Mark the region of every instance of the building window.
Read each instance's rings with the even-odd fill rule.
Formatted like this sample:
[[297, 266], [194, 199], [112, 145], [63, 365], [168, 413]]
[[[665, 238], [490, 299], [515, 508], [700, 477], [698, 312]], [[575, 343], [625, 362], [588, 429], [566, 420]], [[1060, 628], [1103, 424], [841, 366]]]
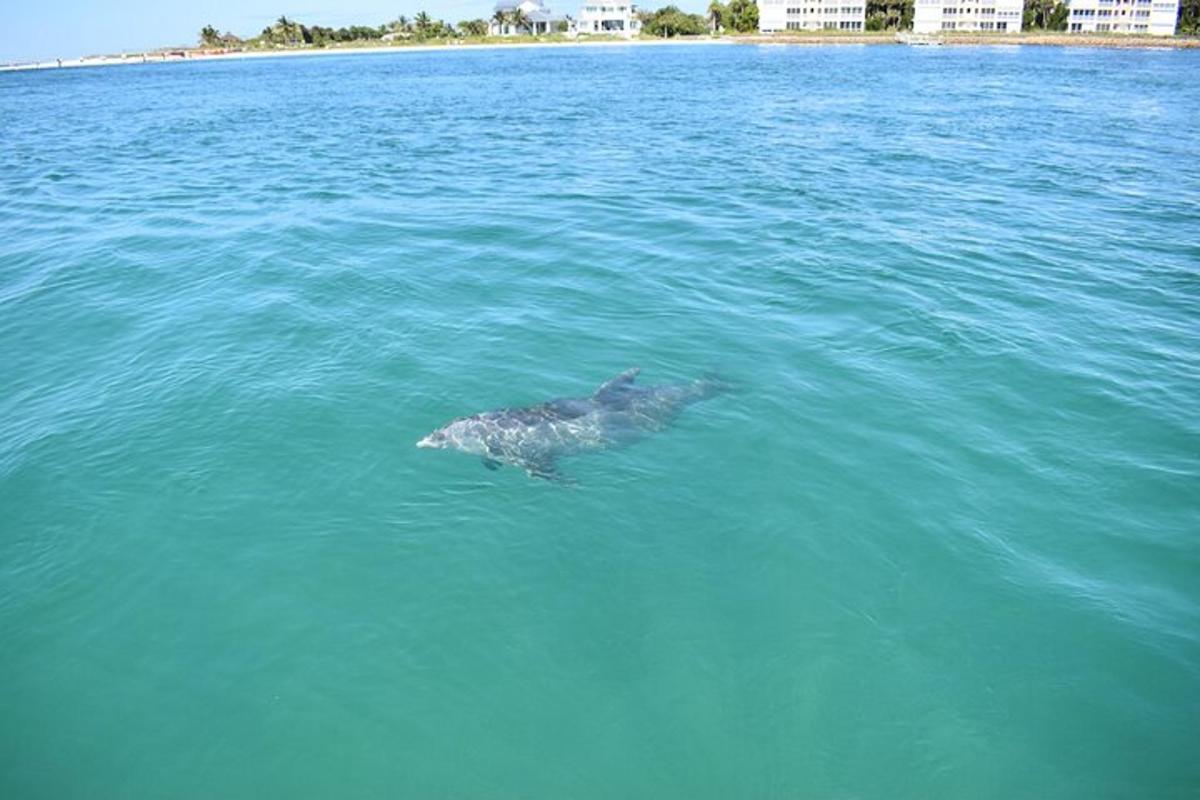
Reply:
[[1082, 29], [1082, 23], [1070, 23], [1070, 32], [1080, 32]]
[[996, 27], [997, 31], [1007, 31], [1007, 22], [997, 22]]
[[954, 30], [956, 26], [956, 23], [952, 21], [943, 21], [942, 26], [942, 30]]

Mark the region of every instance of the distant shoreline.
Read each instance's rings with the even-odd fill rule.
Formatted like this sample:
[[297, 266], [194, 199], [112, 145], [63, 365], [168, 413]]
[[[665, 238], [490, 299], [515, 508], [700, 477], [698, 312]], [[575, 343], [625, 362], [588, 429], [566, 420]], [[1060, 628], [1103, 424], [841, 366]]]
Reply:
[[[468, 49], [498, 49], [732, 45], [828, 46], [857, 45], [901, 45], [893, 31], [876, 33], [809, 33], [652, 39], [560, 41], [462, 42], [439, 44], [411, 44], [356, 47], [294, 48], [215, 52], [192, 48], [164, 49], [142, 53], [86, 57], [28, 63], [0, 64], [0, 71], [24, 71], [101, 66], [284, 57], [386, 53], [450, 51]], [[945, 46], [1018, 46], [1022, 45], [1119, 49], [1200, 49], [1200, 38], [1180, 36], [1097, 35], [1036, 32], [1011, 34], [947, 33], [925, 37]]]

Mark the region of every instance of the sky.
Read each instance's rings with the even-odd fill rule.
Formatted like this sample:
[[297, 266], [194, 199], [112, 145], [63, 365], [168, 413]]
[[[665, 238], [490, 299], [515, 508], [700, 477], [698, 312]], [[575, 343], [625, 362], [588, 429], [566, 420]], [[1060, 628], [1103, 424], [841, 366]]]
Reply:
[[[199, 29], [207, 24], [243, 37], [256, 34], [282, 14], [305, 23], [337, 27], [353, 24], [379, 25], [403, 14], [410, 18], [423, 9], [432, 16], [451, 22], [490, 15], [495, 0], [279, 0], [33, 0], [0, 0], [0, 63], [76, 57], [86, 55], [139, 51], [161, 46], [195, 44]], [[577, 15], [580, 0], [544, 0], [554, 12]], [[699, 11], [706, 0], [686, 0], [675, 3], [686, 10]], [[666, 4], [671, 0], [646, 2], [651, 8]]]

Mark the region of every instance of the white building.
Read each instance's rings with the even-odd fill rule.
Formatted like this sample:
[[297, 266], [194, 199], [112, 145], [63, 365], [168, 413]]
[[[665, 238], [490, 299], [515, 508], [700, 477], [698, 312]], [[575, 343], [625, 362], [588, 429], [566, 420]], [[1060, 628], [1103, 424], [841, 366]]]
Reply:
[[[560, 20], [539, 0], [498, 0], [493, 10], [493, 16], [489, 21], [489, 36], [541, 35], [554, 32], [555, 23]], [[513, 16], [519, 9], [525, 20], [523, 25], [514, 25]], [[504, 22], [496, 18], [497, 14], [504, 15]]]
[[575, 35], [612, 35], [631, 38], [641, 33], [641, 22], [637, 16], [637, 7], [627, 2], [623, 4], [618, 1], [615, 5], [584, 4], [580, 7], [578, 19], [572, 22], [571, 33]]
[[1105, 33], [1133, 33], [1174, 36], [1178, 13], [1178, 0], [1068, 0], [1070, 12], [1068, 20], [1068, 32]]
[[915, 0], [913, 27], [914, 33], [933, 33], [943, 31], [994, 32], [1018, 32], [1022, 30], [1023, 0]]
[[865, 0], [759, 0], [759, 29], [761, 33], [771, 33], [783, 31], [828, 30], [863, 31], [865, 26]]

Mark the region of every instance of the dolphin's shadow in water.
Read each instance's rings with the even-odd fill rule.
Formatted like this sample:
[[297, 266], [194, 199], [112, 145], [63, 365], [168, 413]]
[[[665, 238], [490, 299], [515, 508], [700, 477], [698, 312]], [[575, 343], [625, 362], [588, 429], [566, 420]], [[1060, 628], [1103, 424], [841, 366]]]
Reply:
[[686, 407], [726, 389], [726, 384], [714, 377], [705, 377], [689, 383], [643, 387], [634, 385], [640, 369], [632, 368], [604, 383], [589, 397], [556, 399], [529, 407], [504, 408], [457, 419], [434, 431], [416, 443], [421, 448], [453, 449], [479, 456], [486, 468], [494, 470], [505, 464], [522, 468], [532, 477], [568, 483], [576, 482], [560, 473], [557, 462], [560, 457], [596, 451], [626, 445], [665, 428]]

